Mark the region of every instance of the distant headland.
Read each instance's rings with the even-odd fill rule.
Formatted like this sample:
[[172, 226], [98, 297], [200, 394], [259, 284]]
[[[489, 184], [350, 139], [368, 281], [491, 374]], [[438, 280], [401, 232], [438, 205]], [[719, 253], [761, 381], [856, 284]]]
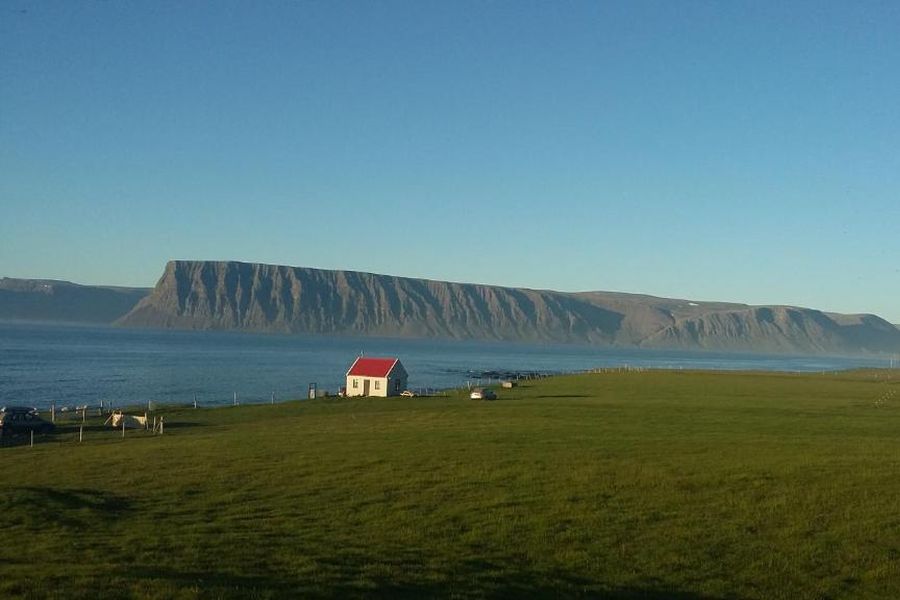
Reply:
[[0, 318], [110, 323], [125, 327], [250, 331], [254, 332], [384, 336], [591, 344], [609, 347], [817, 354], [900, 353], [900, 329], [883, 319], [871, 314], [848, 315], [790, 306], [755, 306], [733, 303], [691, 301], [613, 292], [572, 293], [426, 280], [358, 272], [236, 262], [194, 261], [170, 261], [154, 289], [81, 286], [65, 282], [0, 278]]

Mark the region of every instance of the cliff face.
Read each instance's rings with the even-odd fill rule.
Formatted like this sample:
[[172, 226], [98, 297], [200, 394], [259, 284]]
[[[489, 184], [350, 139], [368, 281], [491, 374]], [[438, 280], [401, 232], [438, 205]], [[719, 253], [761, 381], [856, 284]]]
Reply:
[[900, 352], [900, 329], [873, 315], [833, 315], [810, 309], [777, 306], [764, 307], [719, 303], [700, 303], [627, 294], [598, 292], [570, 293], [443, 282], [352, 272], [232, 262], [170, 261], [155, 289], [116, 324], [124, 326], [199, 329], [231, 329], [266, 332], [345, 334], [473, 339], [591, 343], [605, 345], [714, 350], [819, 353]]
[[108, 324], [128, 313], [139, 301], [150, 293], [150, 289], [136, 288], [85, 286], [63, 281], [2, 278], [0, 282], [0, 318], [4, 319], [100, 323]]
[[570, 294], [440, 282], [361, 273], [230, 262], [200, 262], [170, 261], [154, 291], [118, 323], [125, 326], [172, 327], [195, 329], [238, 329], [273, 332], [358, 334], [516, 340], [612, 342], [623, 316]]
[[646, 340], [645, 344], [681, 348], [700, 348], [712, 350], [744, 350], [752, 340], [753, 348], [766, 352], [787, 353], [806, 352], [821, 353], [850, 347], [851, 337], [846, 329], [820, 311], [779, 306], [715, 312], [680, 320], [652, 335]]

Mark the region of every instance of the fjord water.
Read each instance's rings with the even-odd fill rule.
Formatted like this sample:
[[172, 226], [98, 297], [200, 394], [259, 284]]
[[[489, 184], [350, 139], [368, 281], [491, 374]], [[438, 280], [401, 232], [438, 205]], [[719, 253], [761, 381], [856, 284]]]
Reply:
[[149, 402], [188, 404], [196, 398], [200, 405], [231, 404], [236, 394], [240, 403], [268, 402], [274, 392], [277, 400], [304, 398], [309, 382], [333, 393], [343, 384], [345, 372], [358, 354], [399, 357], [408, 369], [410, 388], [449, 388], [465, 385], [486, 371], [502, 371], [559, 373], [622, 366], [653, 368], [739, 370], [826, 371], [862, 367], [885, 367], [889, 361], [875, 358], [807, 357], [616, 349], [571, 345], [546, 345], [487, 342], [347, 337], [260, 335], [240, 333], [121, 329], [106, 327], [0, 322], [0, 405], [57, 406], [97, 405], [122, 406]]

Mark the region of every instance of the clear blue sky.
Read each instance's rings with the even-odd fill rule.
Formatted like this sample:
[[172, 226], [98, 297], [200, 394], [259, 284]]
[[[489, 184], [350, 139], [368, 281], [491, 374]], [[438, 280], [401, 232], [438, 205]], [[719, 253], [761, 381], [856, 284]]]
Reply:
[[790, 304], [847, 312], [874, 312], [900, 324], [900, 2], [444, 2], [6, 2], [0, 11], [0, 276], [58, 278], [79, 282], [153, 286], [168, 259], [230, 259], [571, 291], [614, 290], [705, 300]]

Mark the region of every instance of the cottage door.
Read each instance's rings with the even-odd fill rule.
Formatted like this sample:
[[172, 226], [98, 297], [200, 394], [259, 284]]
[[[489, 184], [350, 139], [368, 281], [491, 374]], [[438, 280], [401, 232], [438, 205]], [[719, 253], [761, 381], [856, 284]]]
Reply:
[[370, 394], [370, 380], [368, 379], [364, 379], [363, 384], [363, 395], [365, 396], [369, 396]]

